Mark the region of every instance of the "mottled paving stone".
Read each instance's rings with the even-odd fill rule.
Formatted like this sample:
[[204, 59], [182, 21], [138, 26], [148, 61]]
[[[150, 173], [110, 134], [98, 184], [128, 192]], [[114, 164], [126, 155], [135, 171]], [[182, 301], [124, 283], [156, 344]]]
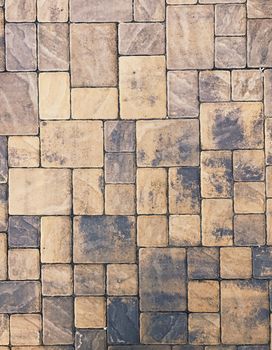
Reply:
[[9, 249], [8, 254], [8, 275], [10, 280], [36, 280], [40, 278], [40, 258], [38, 249]]
[[47, 297], [43, 299], [43, 342], [45, 345], [64, 344], [73, 344], [73, 299], [70, 297]]
[[219, 251], [217, 248], [209, 247], [196, 247], [188, 249], [187, 258], [188, 262], [188, 277], [191, 279], [217, 279], [219, 276]]
[[3, 8], [0, 8], [0, 72], [4, 71], [5, 69], [5, 27], [4, 16], [4, 12]]
[[0, 281], [0, 313], [7, 313], [11, 314], [22, 313], [33, 313], [40, 312], [40, 306], [41, 308], [40, 299], [41, 290], [40, 283], [35, 281]]
[[0, 230], [2, 231], [6, 231], [8, 226], [8, 189], [6, 184], [1, 184], [0, 187]]
[[227, 36], [246, 35], [246, 5], [234, 4], [220, 4], [215, 6], [215, 34], [218, 36]]
[[265, 213], [265, 187], [264, 183], [259, 182], [241, 182], [239, 183], [235, 183], [234, 190], [234, 211], [237, 213]]
[[169, 69], [206, 69], [213, 68], [214, 42], [213, 10], [212, 6], [189, 6], [184, 6], [169, 6], [167, 9], [167, 54], [168, 56], [167, 65]]
[[[0, 280], [6, 280], [7, 278], [7, 270], [8, 266], [7, 259], [7, 234], [3, 233], [0, 233]], [[0, 345], [1, 343], [1, 331], [0, 332]], [[0, 325], [0, 330], [1, 330], [1, 326]], [[0, 323], [1, 325], [1, 320]]]
[[19, 2], [15, 0], [5, 0], [5, 12], [6, 20], [9, 22], [34, 22], [36, 19], [36, 1], [34, 0], [20, 0]]
[[137, 122], [137, 164], [139, 167], [182, 166], [197, 166], [199, 163], [199, 124], [197, 120], [167, 120], [163, 121], [141, 121]]
[[75, 297], [75, 326], [78, 328], [104, 328], [106, 319], [106, 305], [104, 297]]
[[127, 121], [109, 121], [104, 123], [104, 136], [105, 150], [108, 152], [135, 152], [135, 122]]
[[141, 324], [141, 342], [145, 343], [154, 344], [161, 343], [168, 344], [179, 344], [186, 343], [187, 339], [187, 314], [178, 312], [173, 313], [169, 312], [162, 313], [158, 312], [156, 313], [142, 313], [140, 318]]
[[[3, 345], [8, 345], [9, 343], [9, 316], [5, 314], [1, 314], [0, 317], [0, 344]], [[2, 348], [1, 346], [0, 349]]]
[[68, 296], [73, 294], [73, 274], [71, 265], [65, 264], [47, 264], [42, 266], [41, 274], [42, 286], [42, 292], [43, 296]]
[[123, 216], [83, 216], [74, 218], [74, 262], [79, 263], [130, 263], [135, 261], [135, 221], [133, 217]]
[[42, 325], [41, 322], [41, 316], [37, 314], [27, 315], [29, 314], [22, 314], [20, 315], [11, 315], [10, 320], [10, 339], [12, 345], [39, 345], [40, 343]]
[[200, 217], [197, 215], [171, 215], [169, 219], [169, 244], [175, 246], [195, 246], [200, 245]]
[[262, 73], [258, 70], [236, 70], [232, 72], [232, 96], [233, 100], [240, 101], [252, 101], [256, 100], [258, 101], [263, 99], [263, 78]]
[[[36, 73], [1, 73], [0, 88], [0, 103], [1, 107], [0, 116], [0, 135], [32, 135], [37, 134], [38, 130], [37, 89], [37, 78]], [[13, 89], [15, 85], [17, 89]]]
[[240, 246], [254, 246], [261, 245], [265, 244], [265, 216], [261, 214], [248, 214], [244, 215], [234, 215], [234, 241], [235, 245]]
[[266, 116], [271, 117], [272, 115], [272, 105], [270, 95], [271, 97], [272, 91], [272, 70], [265, 70], [264, 75], [264, 111]]
[[160, 23], [121, 23], [119, 26], [119, 53], [122, 55], [159, 55], [165, 53], [165, 26]]
[[37, 0], [37, 17], [39, 22], [64, 22], [68, 21], [68, 0]]
[[272, 118], [267, 118], [265, 121], [265, 146], [266, 164], [268, 165], [272, 165]]
[[231, 199], [202, 199], [202, 241], [203, 245], [208, 246], [225, 246], [232, 245], [233, 237], [233, 205]]
[[263, 121], [262, 104], [257, 102], [230, 102], [228, 103], [202, 104], [200, 110], [201, 138], [202, 149], [224, 149], [228, 150], [237, 149], [259, 149], [263, 148]]
[[103, 265], [83, 264], [78, 264], [74, 266], [74, 293], [77, 295], [103, 295], [105, 292], [105, 270]]
[[267, 291], [268, 286], [266, 281], [258, 281], [254, 280], [250, 281], [221, 281], [221, 312], [222, 342], [225, 344], [267, 344], [269, 339], [269, 303]]
[[267, 199], [266, 204], [266, 217], [267, 227], [266, 225], [267, 231], [267, 243], [268, 245], [272, 245], [272, 201], [271, 199]]
[[170, 350], [170, 346], [166, 345], [127, 345], [129, 346], [123, 345], [125, 346], [111, 346], [107, 348], [110, 350]]
[[251, 248], [243, 247], [230, 247], [226, 248], [220, 248], [220, 272], [221, 278], [228, 279], [246, 279], [252, 277], [252, 269]]
[[97, 350], [106, 350], [106, 332], [103, 330], [88, 330], [78, 329], [75, 334], [75, 346], [77, 350], [90, 350], [88, 349]]
[[237, 150], [233, 152], [233, 175], [235, 181], [264, 181], [264, 171], [265, 173], [264, 164], [264, 152], [261, 150]]
[[257, 247], [253, 248], [253, 274], [255, 278], [259, 278], [272, 279], [272, 262], [271, 264], [272, 251], [271, 247]]
[[218, 71], [203, 71], [199, 73], [199, 93], [200, 101], [207, 102], [215, 102], [226, 101], [230, 100], [230, 72], [226, 71]]
[[272, 18], [272, 9], [269, 3], [270, 2], [268, 2], [264, 0], [248, 0], [247, 3], [247, 13], [249, 18]]
[[8, 162], [10, 167], [38, 167], [40, 162], [39, 157], [39, 138], [34, 136], [12, 136], [14, 137], [9, 137], [8, 142]]
[[[70, 28], [71, 42], [71, 69], [72, 87], [97, 87], [115, 86], [117, 82], [117, 57], [116, 59], [117, 49], [116, 38], [117, 32], [115, 24], [72, 24]], [[86, 67], [86, 60], [90, 63]], [[104, 45], [100, 45], [102, 41]]]
[[138, 266], [133, 264], [112, 264], [107, 266], [107, 294], [115, 296], [116, 295], [137, 295], [138, 291]]
[[220, 318], [219, 314], [213, 313], [191, 313], [189, 316], [189, 342], [193, 344], [220, 344]]
[[5, 183], [7, 182], [8, 174], [8, 140], [6, 137], [2, 136], [0, 136], [0, 183]]
[[134, 19], [137, 21], [142, 22], [164, 21], [165, 19], [165, 4], [164, 0], [134, 0]]
[[216, 68], [244, 68], [246, 65], [246, 39], [243, 37], [217, 37], [215, 40], [215, 64]]
[[270, 19], [257, 19], [255, 20], [248, 20], [248, 31], [247, 29], [248, 35], [247, 40], [248, 40], [247, 44], [248, 48], [248, 67], [270, 67], [272, 64], [272, 49], [270, 43], [270, 38], [272, 34], [272, 23]]
[[266, 196], [268, 197], [272, 197], [272, 185], [271, 187], [272, 183], [271, 181], [272, 179], [272, 168], [271, 166], [267, 166], [269, 167], [266, 167]]
[[105, 183], [135, 183], [135, 155], [132, 153], [107, 153], [105, 156]]
[[140, 261], [139, 269], [140, 283], [140, 305], [141, 311], [182, 311], [186, 310], [186, 287], [185, 280], [186, 276], [185, 263], [185, 249], [181, 248], [142, 248], [140, 251], [139, 261]]
[[162, 56], [135, 56], [133, 57], [120, 57], [119, 62], [120, 99], [120, 114], [122, 119], [135, 119], [158, 118], [164, 118], [166, 115], [166, 85], [165, 58]]
[[135, 204], [135, 186], [131, 184], [107, 184], [105, 188], [105, 214], [112, 215], [131, 215], [135, 214], [135, 209], [136, 211]]
[[137, 344], [139, 341], [139, 328], [138, 299], [134, 297], [125, 298], [123, 297], [108, 298], [107, 313], [107, 329], [108, 343], [111, 344], [117, 343], [118, 344]]
[[168, 112], [169, 116], [177, 118], [182, 117], [197, 117], [199, 113], [198, 88], [198, 75], [196, 71], [177, 71], [175, 72], [168, 72], [167, 82], [168, 86]]
[[137, 245], [143, 247], [160, 247], [167, 246], [168, 242], [168, 225], [166, 216], [158, 215], [144, 215], [137, 217]]
[[191, 312], [219, 312], [219, 281], [213, 281], [205, 280], [203, 281], [190, 281], [188, 285], [188, 310]]

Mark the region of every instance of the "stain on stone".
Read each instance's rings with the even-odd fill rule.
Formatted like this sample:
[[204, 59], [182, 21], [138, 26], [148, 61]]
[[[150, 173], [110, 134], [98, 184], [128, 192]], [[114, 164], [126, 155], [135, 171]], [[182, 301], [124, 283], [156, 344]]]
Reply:
[[254, 248], [253, 249], [253, 274], [255, 278], [259, 278], [272, 279], [272, 247], [256, 247]]
[[210, 247], [212, 248], [202, 247], [188, 248], [188, 277], [192, 279], [217, 279], [219, 276], [219, 250], [216, 248]]
[[40, 218], [37, 216], [10, 216], [9, 218], [8, 239], [10, 247], [38, 247], [40, 242]]
[[103, 330], [92, 330], [78, 329], [75, 334], [75, 346], [76, 350], [106, 350], [106, 332]]

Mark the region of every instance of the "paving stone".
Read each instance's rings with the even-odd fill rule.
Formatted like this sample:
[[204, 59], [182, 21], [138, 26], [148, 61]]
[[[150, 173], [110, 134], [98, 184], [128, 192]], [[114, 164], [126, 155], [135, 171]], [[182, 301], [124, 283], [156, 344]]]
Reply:
[[221, 103], [209, 104], [211, 103], [202, 104], [200, 110], [201, 138], [202, 149], [222, 149], [263, 149], [263, 125], [262, 104], [257, 102], [231, 102], [229, 103]]
[[3, 8], [0, 8], [0, 72], [4, 71], [5, 69], [5, 24], [4, 20], [5, 20], [4, 16], [4, 12]]
[[234, 188], [234, 211], [237, 213], [265, 213], [265, 188], [264, 183], [252, 182], [241, 182], [239, 183], [235, 183]]
[[103, 330], [86, 330], [80, 329], [76, 331], [75, 336], [75, 345], [76, 349], [81, 350], [89, 350], [90, 348], [93, 350], [106, 350], [106, 332]]
[[266, 204], [267, 208], [266, 209], [266, 217], [267, 227], [266, 225], [267, 231], [267, 244], [270, 245], [271, 245], [272, 241], [272, 201], [271, 199], [267, 199]]
[[118, 346], [119, 345], [115, 346], [109, 346], [108, 349], [111, 350], [170, 350], [170, 346], [166, 345], [131, 345], [125, 346], [127, 345], [122, 346]]
[[10, 336], [11, 344], [16, 345], [39, 345], [40, 343], [41, 331], [42, 327], [41, 320], [41, 316], [38, 314], [22, 314], [20, 315], [11, 315], [10, 320]]
[[107, 153], [105, 156], [105, 179], [106, 183], [135, 183], [135, 155], [132, 153]]
[[105, 147], [106, 152], [135, 152], [135, 122], [127, 121], [109, 121], [104, 123]]
[[165, 54], [165, 26], [160, 23], [121, 23], [119, 26], [119, 53], [122, 55], [158, 55]]
[[43, 342], [45, 345], [64, 344], [73, 344], [73, 297], [47, 297], [43, 299]]
[[145, 343], [154, 344], [158, 343], [173, 344], [179, 344], [186, 343], [187, 339], [187, 314], [178, 312], [173, 313], [169, 312], [162, 313], [158, 312], [156, 313], [141, 313], [141, 342]]
[[[164, 118], [166, 115], [166, 85], [165, 58], [161, 56], [137, 56], [132, 57], [121, 57], [119, 60], [119, 73], [120, 95], [120, 114], [122, 119], [134, 119], [157, 118]], [[153, 79], [148, 79], [150, 75]]]
[[247, 19], [246, 10], [246, 5], [234, 4], [220, 4], [215, 6], [215, 34], [218, 36], [227, 36], [246, 35], [246, 17]]
[[41, 123], [41, 156], [42, 166], [51, 167], [58, 167], [62, 168], [67, 167], [103, 167], [103, 138], [102, 121], [50, 121]]
[[8, 227], [8, 189], [6, 184], [1, 184], [0, 187], [0, 231], [6, 231]]
[[208, 246], [227, 246], [232, 245], [233, 237], [233, 206], [232, 199], [202, 199], [202, 241], [203, 245]]
[[272, 115], [272, 105], [270, 97], [272, 93], [272, 70], [265, 70], [264, 75], [264, 111], [266, 116], [271, 117]]
[[105, 188], [105, 213], [109, 215], [131, 215], [135, 214], [135, 186], [131, 184], [107, 184]]
[[105, 270], [103, 265], [84, 264], [78, 264], [74, 266], [74, 291], [76, 295], [103, 295], [105, 292]]
[[206, 4], [209, 3], [207, 4], [223, 3], [243, 3], [246, 1], [244, 0], [200, 0], [198, 1], [202, 4]]
[[263, 78], [261, 72], [257, 70], [236, 70], [232, 72], [232, 94], [233, 100], [240, 101], [251, 101], [258, 100], [258, 101], [263, 99]]
[[107, 313], [107, 335], [109, 344], [134, 344], [139, 342], [139, 329], [138, 300], [136, 297], [122, 298], [120, 297], [108, 298]]
[[230, 72], [226, 71], [219, 71], [213, 70], [215, 71], [201, 71], [199, 74], [199, 93], [200, 101], [207, 102], [211, 102], [230, 101]]
[[271, 247], [255, 247], [257, 248], [253, 248], [253, 274], [255, 278], [261, 278], [272, 279], [272, 267], [271, 260], [272, 252]]
[[188, 277], [191, 279], [200, 279], [198, 280], [207, 279], [217, 279], [219, 276], [219, 249], [212, 247], [193, 247], [188, 249], [187, 255], [188, 273]]
[[167, 217], [162, 215], [143, 215], [137, 217], [137, 245], [144, 247], [160, 247], [167, 246], [168, 242], [168, 228]]
[[[70, 29], [71, 41], [71, 69], [72, 87], [100, 87], [115, 86], [117, 82], [117, 60], [116, 56], [117, 52], [117, 45], [115, 41], [117, 33], [115, 24], [72, 24]], [[90, 63], [86, 67], [86, 60]], [[101, 41], [104, 44], [101, 46]]]
[[74, 218], [74, 263], [133, 263], [135, 260], [135, 221], [133, 217], [125, 216], [83, 216]]
[[197, 215], [171, 215], [169, 219], [169, 244], [175, 246], [195, 246], [200, 245], [200, 217]]
[[220, 319], [219, 314], [213, 313], [190, 313], [189, 316], [189, 342], [193, 344], [220, 344]]
[[179, 71], [175, 72], [173, 71], [168, 73], [167, 81], [168, 85], [168, 114], [172, 117], [198, 117], [199, 113], [198, 88], [198, 75], [196, 71]]
[[221, 278], [228, 279], [234, 279], [236, 278], [241, 279], [246, 279], [252, 277], [252, 261], [251, 254], [252, 256], [251, 248], [243, 247], [230, 247], [226, 248], [220, 248], [220, 264], [221, 270], [220, 272]]
[[[8, 265], [7, 258], [7, 235], [4, 233], [0, 233], [0, 280], [6, 280], [7, 278], [7, 269]], [[0, 327], [0, 345], [1, 343], [1, 326]], [[0, 322], [1, 325], [1, 321]], [[1, 317], [0, 319], [1, 320]]]
[[[238, 281], [221, 281], [221, 322], [222, 332], [221, 336], [223, 344], [267, 344], [269, 337], [269, 304], [267, 290], [268, 286], [266, 281]], [[237, 318], [240, 321], [237, 323]]]
[[105, 327], [106, 317], [105, 312], [106, 314], [105, 297], [75, 297], [75, 326], [78, 328], [101, 328]]
[[8, 175], [8, 140], [6, 137], [2, 136], [0, 136], [0, 183], [7, 183]]
[[[33, 135], [37, 134], [38, 130], [37, 86], [36, 81], [37, 78], [36, 73], [1, 73], [0, 88], [0, 102], [1, 106], [0, 117], [0, 135]], [[16, 85], [16, 91], [14, 88]]]
[[138, 291], [138, 266], [134, 264], [111, 264], [107, 266], [107, 294], [115, 296], [124, 295], [137, 295]]
[[140, 22], [145, 21], [143, 22], [164, 21], [165, 19], [165, 4], [164, 0], [134, 0], [134, 18], [135, 20]]
[[267, 166], [269, 167], [266, 167], [266, 196], [268, 197], [272, 197], [272, 188], [271, 184], [272, 174], [272, 168], [271, 166]]
[[213, 68], [214, 45], [213, 42], [214, 39], [213, 10], [212, 6], [194, 6], [169, 6], [167, 9], [167, 39], [167, 52], [168, 58], [167, 63], [168, 69], [206, 69]]
[[37, 0], [37, 17], [39, 22], [67, 22], [68, 20], [68, 0]]
[[249, 18], [272, 18], [272, 10], [267, 1], [263, 0], [248, 0], [247, 5], [247, 14]]
[[205, 280], [203, 281], [190, 281], [188, 285], [188, 310], [191, 312], [219, 312], [219, 281], [213, 281]]
[[[0, 317], [0, 344], [3, 345], [8, 345], [9, 343], [9, 316], [5, 314], [1, 314]], [[3, 350], [4, 350], [4, 348], [4, 347], [0, 347], [1, 350], [3, 348]]]
[[166, 120], [164, 121], [137, 121], [137, 164], [139, 167], [182, 166], [197, 166], [199, 163], [199, 139], [198, 120]]
[[10, 280], [36, 280], [40, 278], [40, 258], [38, 249], [9, 249], [8, 254], [8, 275]]
[[265, 244], [265, 216], [261, 214], [248, 214], [244, 215], [234, 215], [234, 239], [235, 245], [240, 246], [256, 246]]
[[42, 266], [41, 274], [42, 286], [42, 294], [45, 296], [68, 296], [73, 294], [73, 276], [72, 267], [67, 264], [47, 264]]
[[261, 150], [235, 150], [233, 153], [233, 173], [235, 181], [264, 181], [264, 152]]
[[248, 48], [248, 67], [267, 67], [271, 66], [272, 62], [272, 50], [269, 44], [270, 42], [269, 38], [270, 38], [272, 31], [272, 23], [270, 19], [258, 19], [254, 20], [248, 20], [247, 28], [248, 38], [247, 46]]
[[34, 136], [12, 136], [14, 137], [9, 137], [8, 142], [8, 162], [10, 167], [39, 167], [39, 138]]
[[9, 213], [12, 215], [61, 215], [70, 214], [71, 203], [70, 184], [70, 171], [63, 169], [36, 169], [10, 169], [9, 176]]
[[246, 65], [246, 41], [244, 37], [217, 37], [215, 40], [215, 64], [216, 68], [244, 68]]
[[35, 0], [21, 0], [18, 4], [18, 1], [14, 0], [5, 0], [5, 12], [6, 20], [9, 22], [35, 22], [36, 18], [36, 4]]
[[186, 285], [185, 280], [186, 276], [185, 265], [185, 249], [181, 248], [141, 248], [139, 258], [140, 307], [141, 311], [182, 311], [186, 310]]
[[35, 216], [10, 216], [9, 218], [8, 241], [9, 247], [16, 248], [34, 248], [39, 247], [40, 237], [40, 221], [39, 217]]

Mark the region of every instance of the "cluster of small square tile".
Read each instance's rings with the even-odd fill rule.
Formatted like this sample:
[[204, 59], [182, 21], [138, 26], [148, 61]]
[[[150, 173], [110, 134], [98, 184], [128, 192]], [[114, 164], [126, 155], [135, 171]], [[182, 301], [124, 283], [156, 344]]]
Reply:
[[271, 349], [272, 270], [272, 68], [272, 1], [265, 0], [0, 0], [0, 350], [267, 350]]

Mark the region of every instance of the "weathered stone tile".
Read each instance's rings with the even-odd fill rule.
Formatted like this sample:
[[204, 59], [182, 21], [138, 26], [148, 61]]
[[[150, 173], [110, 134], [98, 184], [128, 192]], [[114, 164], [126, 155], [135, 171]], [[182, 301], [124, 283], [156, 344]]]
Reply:
[[232, 96], [233, 100], [240, 101], [252, 101], [257, 100], [259, 101], [263, 99], [263, 77], [262, 73], [258, 70], [233, 70], [232, 73]]
[[256, 246], [265, 244], [265, 216], [261, 214], [248, 214], [244, 215], [234, 215], [234, 241], [235, 245], [240, 246]]
[[[5, 28], [4, 13], [4, 9], [2, 8], [0, 8], [0, 70], [1, 72], [5, 70]], [[0, 4], [1, 2], [1, 0], [0, 0]]]
[[164, 0], [134, 0], [134, 17], [135, 21], [143, 22], [164, 21], [165, 19], [165, 4]]
[[8, 188], [6, 184], [1, 184], [0, 187], [0, 231], [6, 231], [8, 227]]
[[266, 164], [268, 165], [272, 165], [272, 118], [267, 118], [265, 121], [265, 146]]
[[126, 22], [132, 20], [132, 0], [101, 0], [98, 2], [95, 0], [71, 0], [71, 5], [70, 14], [72, 22]]
[[195, 167], [186, 167], [182, 168], [169, 168], [169, 210], [170, 214], [199, 214], [200, 208], [200, 173], [199, 168]]
[[135, 214], [135, 194], [136, 196], [135, 189], [135, 185], [129, 184], [107, 184], [105, 187], [105, 214], [114, 215], [131, 215]]
[[8, 142], [8, 162], [10, 167], [39, 167], [39, 138], [32, 136], [12, 136], [14, 137], [9, 137]]
[[118, 90], [115, 88], [75, 88], [71, 90], [72, 106], [72, 115], [73, 119], [116, 119], [118, 116]]
[[101, 121], [50, 121], [48, 122], [42, 122], [40, 130], [41, 146], [41, 156], [42, 166], [49, 167], [58, 167], [62, 168], [67, 167], [103, 167], [103, 132], [102, 127], [103, 125]]
[[190, 281], [188, 285], [188, 310], [191, 312], [219, 312], [219, 281], [213, 281], [205, 280], [203, 281]]
[[161, 56], [134, 56], [132, 57], [120, 57], [119, 62], [120, 98], [120, 114], [122, 119], [136, 119], [159, 118], [164, 118], [166, 115], [166, 86], [165, 57]]
[[121, 216], [83, 216], [74, 218], [74, 263], [133, 263], [135, 260], [135, 221], [133, 217]]
[[272, 265], [271, 261], [272, 253], [271, 247], [257, 247], [253, 248], [253, 274], [255, 278], [259, 278], [272, 279]]
[[0, 136], [0, 183], [6, 183], [8, 178], [8, 140], [6, 137], [2, 136]]
[[104, 123], [105, 147], [106, 152], [135, 152], [135, 122], [127, 121], [109, 121]]
[[154, 167], [167, 166], [198, 166], [199, 162], [199, 124], [197, 120], [167, 120], [163, 121], [137, 121], [137, 165], [141, 167], [148, 166]]
[[272, 18], [272, 9], [269, 3], [270, 2], [268, 2], [264, 0], [248, 0], [247, 3], [247, 14], [249, 18]]
[[264, 73], [264, 108], [265, 116], [270, 117], [272, 116], [272, 104], [271, 100], [272, 90], [272, 70], [265, 70]]
[[233, 237], [233, 208], [232, 199], [202, 199], [202, 241], [203, 245], [208, 246], [225, 246], [232, 245]]
[[221, 335], [223, 344], [267, 344], [269, 337], [269, 303], [267, 290], [268, 290], [267, 282], [263, 281], [241, 281], [221, 281], [221, 321], [222, 333]]
[[141, 168], [137, 170], [137, 214], [166, 214], [167, 210], [167, 173], [166, 169], [160, 168], [154, 169], [156, 168], [147, 169], [149, 168]]
[[42, 266], [41, 274], [42, 274], [41, 278], [42, 282], [42, 292], [43, 296], [68, 296], [73, 294], [73, 273], [71, 265], [65, 264], [47, 264]]
[[69, 69], [69, 42], [68, 23], [44, 23], [38, 25], [38, 64], [39, 70], [44, 71], [65, 71]]
[[218, 36], [227, 36], [246, 35], [246, 16], [247, 18], [246, 9], [246, 5], [234, 4], [220, 4], [215, 6], [215, 34]]
[[138, 266], [133, 264], [112, 264], [107, 266], [107, 295], [137, 295], [138, 291]]
[[160, 247], [167, 246], [168, 242], [168, 225], [166, 216], [158, 215], [146, 215], [142, 216], [137, 216], [137, 245], [144, 247]]
[[8, 71], [35, 71], [37, 67], [36, 58], [36, 28], [35, 24], [29, 23], [19, 24], [9, 23], [5, 25], [6, 54], [6, 66]]
[[139, 327], [138, 298], [134, 297], [124, 298], [118, 297], [108, 298], [107, 311], [107, 328], [108, 344], [134, 344], [139, 342]]
[[9, 214], [14, 215], [61, 215], [70, 214], [71, 204], [70, 181], [70, 170], [62, 169], [36, 169], [10, 169], [9, 174]]
[[207, 102], [211, 102], [230, 101], [230, 71], [214, 71], [203, 71], [199, 73], [199, 93], [200, 101]]
[[199, 113], [198, 88], [198, 75], [197, 71], [178, 71], [174, 72], [168, 72], [168, 76], [167, 80], [168, 86], [168, 112], [169, 116], [178, 118], [179, 117], [197, 117]]
[[106, 332], [103, 330], [88, 330], [78, 329], [75, 334], [75, 346], [77, 350], [90, 350], [88, 349], [97, 350], [106, 350]]
[[[0, 317], [0, 344], [3, 345], [8, 345], [9, 343], [9, 316], [5, 314], [1, 314]], [[4, 347], [0, 347], [0, 349], [4, 350]]]
[[78, 328], [104, 328], [106, 320], [106, 314], [105, 297], [75, 297], [75, 326]]
[[75, 215], [92, 215], [103, 214], [104, 206], [103, 190], [104, 188], [103, 169], [74, 169], [73, 172], [73, 211]]
[[235, 150], [233, 153], [233, 175], [235, 181], [264, 181], [264, 152], [261, 150]]
[[272, 64], [272, 49], [270, 43], [270, 38], [272, 34], [272, 23], [270, 19], [258, 19], [254, 20], [248, 20], [248, 27], [247, 31], [248, 35], [247, 37], [248, 65], [250, 67], [270, 67]]
[[201, 138], [202, 149], [230, 149], [259, 149], [263, 148], [263, 123], [262, 104], [257, 102], [232, 102], [228, 103], [220, 103], [212, 104], [210, 103], [202, 104], [200, 110]]
[[71, 263], [71, 230], [72, 230], [70, 217], [66, 216], [50, 216], [42, 217], [41, 222], [41, 263]]
[[96, 265], [78, 264], [74, 266], [74, 291], [76, 295], [104, 295], [105, 291], [105, 270], [103, 265]]
[[37, 17], [39, 22], [67, 22], [68, 20], [68, 0], [37, 0]]
[[170, 346], [166, 345], [135, 345], [121, 346], [116, 345], [118, 346], [109, 346], [108, 349], [111, 350], [170, 350]]
[[266, 169], [266, 196], [268, 197], [272, 197], [272, 181], [271, 183], [272, 179], [272, 166], [267, 166]]
[[245, 37], [217, 37], [215, 40], [215, 64], [216, 68], [244, 68], [246, 65], [246, 41]]
[[73, 344], [73, 297], [47, 297], [43, 299], [43, 342], [45, 345], [64, 344]]
[[238, 350], [269, 350], [269, 345], [244, 345], [242, 346], [238, 346]]
[[41, 316], [38, 314], [19, 314], [17, 315], [11, 315], [10, 320], [10, 340], [12, 345], [40, 345], [41, 331], [42, 331]]
[[220, 248], [220, 274], [221, 278], [228, 279], [246, 279], [252, 277], [252, 267], [251, 248], [245, 247], [230, 247], [226, 248]]
[[5, 0], [5, 16], [7, 21], [10, 22], [35, 22], [36, 18], [36, 1], [34, 0], [20, 0], [19, 2], [15, 0]]
[[105, 183], [135, 183], [135, 155], [132, 153], [107, 153], [105, 156]]
[[[37, 82], [37, 77], [36, 73], [1, 73], [0, 88], [0, 103], [1, 107], [0, 114], [0, 135], [34, 135], [38, 133], [38, 113]], [[13, 89], [15, 85], [17, 89]]]
[[175, 246], [191, 246], [200, 245], [200, 217], [197, 215], [171, 215], [169, 219], [169, 244]]
[[40, 257], [38, 249], [9, 249], [8, 254], [8, 275], [10, 280], [36, 280], [40, 278]]
[[[71, 67], [72, 87], [86, 87], [90, 86], [99, 87], [115, 86], [117, 83], [117, 47], [116, 38], [117, 32], [115, 24], [72, 24], [70, 29], [71, 41]], [[85, 65], [87, 61], [89, 65]]]
[[55, 72], [51, 73], [39, 73], [39, 113], [40, 119], [69, 119], [70, 115], [70, 82], [69, 73], [61, 72]]
[[169, 6], [167, 9], [167, 53], [168, 57], [167, 62], [168, 69], [206, 69], [213, 68], [214, 44], [214, 26], [213, 22], [214, 12], [212, 6], [202, 6], [196, 5], [194, 6]]
[[265, 187], [264, 183], [258, 182], [241, 182], [239, 183], [235, 183], [234, 188], [234, 209], [236, 213], [265, 213]]
[[189, 342], [193, 344], [220, 344], [220, 315], [215, 313], [190, 313], [189, 316]]
[[0, 281], [0, 313], [7, 313], [11, 314], [18, 313], [31, 313], [40, 312], [40, 294], [41, 292], [40, 283], [35, 281]]
[[[8, 268], [7, 261], [7, 248], [8, 250], [7, 243], [7, 235], [4, 233], [0, 233], [0, 280], [6, 280], [7, 278], [7, 266]], [[0, 320], [0, 345], [1, 343], [1, 318]], [[4, 343], [3, 345], [5, 345]]]
[[267, 243], [268, 245], [272, 245], [272, 201], [271, 199], [267, 199], [266, 204], [266, 212], [267, 234]]
[[186, 285], [185, 280], [186, 276], [185, 263], [186, 253], [184, 248], [143, 248], [140, 250], [139, 261], [140, 305], [141, 311], [182, 311], [186, 310]]
[[232, 195], [233, 178], [232, 171], [232, 153], [227, 151], [205, 151], [201, 153], [201, 193], [203, 197], [210, 198], [222, 198], [231, 197]]
[[190, 279], [217, 279], [219, 276], [219, 249], [211, 247], [210, 248], [204, 247], [195, 247], [193, 248], [189, 248], [187, 253], [188, 267], [188, 275]]
[[39, 217], [35, 216], [10, 216], [9, 218], [8, 237], [8, 241], [9, 247], [14, 248], [34, 248], [39, 247], [40, 237], [40, 221]]
[[[187, 340], [187, 314], [178, 312], [173, 313], [169, 312], [160, 313], [159, 311], [155, 313], [142, 313], [140, 318], [141, 324], [141, 342], [144, 343], [155, 344], [159, 343], [166, 344], [185, 344]], [[161, 348], [153, 348], [158, 350]], [[149, 350], [153, 350], [152, 348]]]
[[122, 55], [159, 55], [165, 53], [165, 26], [161, 23], [121, 23], [119, 26], [119, 53]]

